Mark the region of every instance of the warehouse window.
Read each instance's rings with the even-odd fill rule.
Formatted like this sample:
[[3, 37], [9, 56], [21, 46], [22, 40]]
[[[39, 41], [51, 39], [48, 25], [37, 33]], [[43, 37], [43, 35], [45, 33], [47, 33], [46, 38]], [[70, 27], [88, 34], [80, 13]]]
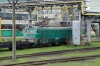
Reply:
[[[4, 20], [12, 20], [12, 13], [0, 13], [1, 18]], [[28, 14], [16, 14], [16, 20], [21, 20], [22, 18], [22, 16], [24, 16], [28, 17]]]

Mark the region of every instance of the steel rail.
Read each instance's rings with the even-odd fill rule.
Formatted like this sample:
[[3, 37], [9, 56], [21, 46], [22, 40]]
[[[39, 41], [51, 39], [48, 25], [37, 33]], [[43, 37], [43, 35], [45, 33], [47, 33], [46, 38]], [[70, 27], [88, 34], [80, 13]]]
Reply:
[[[77, 57], [67, 58], [56, 59], [48, 60], [38, 61], [34, 61], [22, 63], [12, 64], [4, 65], [5, 66], [18, 66], [16, 65], [20, 66], [24, 65], [25, 66], [25, 64], [28, 65], [40, 65], [49, 64], [56, 63], [69, 62], [78, 61], [82, 61], [91, 59], [100, 58], [100, 55], [92, 55], [90, 56]], [[2, 65], [2, 66], [3, 66], [3, 65]]]

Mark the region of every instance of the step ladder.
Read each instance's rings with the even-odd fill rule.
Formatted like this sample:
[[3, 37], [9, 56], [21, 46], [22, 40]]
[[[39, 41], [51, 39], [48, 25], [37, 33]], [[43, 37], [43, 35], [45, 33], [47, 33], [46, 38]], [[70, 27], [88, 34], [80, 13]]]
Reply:
[[91, 26], [96, 35], [97, 37], [98, 35], [98, 31], [96, 25], [92, 24], [91, 25]]

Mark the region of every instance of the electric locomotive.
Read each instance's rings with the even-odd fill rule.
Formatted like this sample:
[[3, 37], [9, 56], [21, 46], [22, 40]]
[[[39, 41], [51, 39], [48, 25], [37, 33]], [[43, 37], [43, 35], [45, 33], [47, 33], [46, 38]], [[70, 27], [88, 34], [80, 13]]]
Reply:
[[72, 35], [72, 28], [71, 27], [67, 27], [66, 24], [66, 23], [62, 25], [62, 23], [63, 23], [65, 22], [59, 23], [61, 22], [54, 22], [54, 20], [49, 20], [51, 21], [46, 22], [48, 21], [39, 22], [34, 25], [35, 26], [31, 25], [30, 25], [24, 28], [23, 33], [24, 39], [21, 41], [24, 41], [31, 42], [33, 47], [39, 46], [39, 47], [43, 46], [47, 46], [56, 45], [66, 44], [69, 39], [71, 39]]

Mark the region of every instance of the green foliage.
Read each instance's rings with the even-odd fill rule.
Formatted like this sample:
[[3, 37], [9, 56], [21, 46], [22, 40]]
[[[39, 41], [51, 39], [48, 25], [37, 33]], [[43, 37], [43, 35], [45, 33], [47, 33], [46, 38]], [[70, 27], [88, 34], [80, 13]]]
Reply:
[[96, 58], [96, 59], [89, 60], [77, 62], [74, 62], [62, 63], [51, 64], [43, 65], [41, 66], [100, 66], [100, 58]]

